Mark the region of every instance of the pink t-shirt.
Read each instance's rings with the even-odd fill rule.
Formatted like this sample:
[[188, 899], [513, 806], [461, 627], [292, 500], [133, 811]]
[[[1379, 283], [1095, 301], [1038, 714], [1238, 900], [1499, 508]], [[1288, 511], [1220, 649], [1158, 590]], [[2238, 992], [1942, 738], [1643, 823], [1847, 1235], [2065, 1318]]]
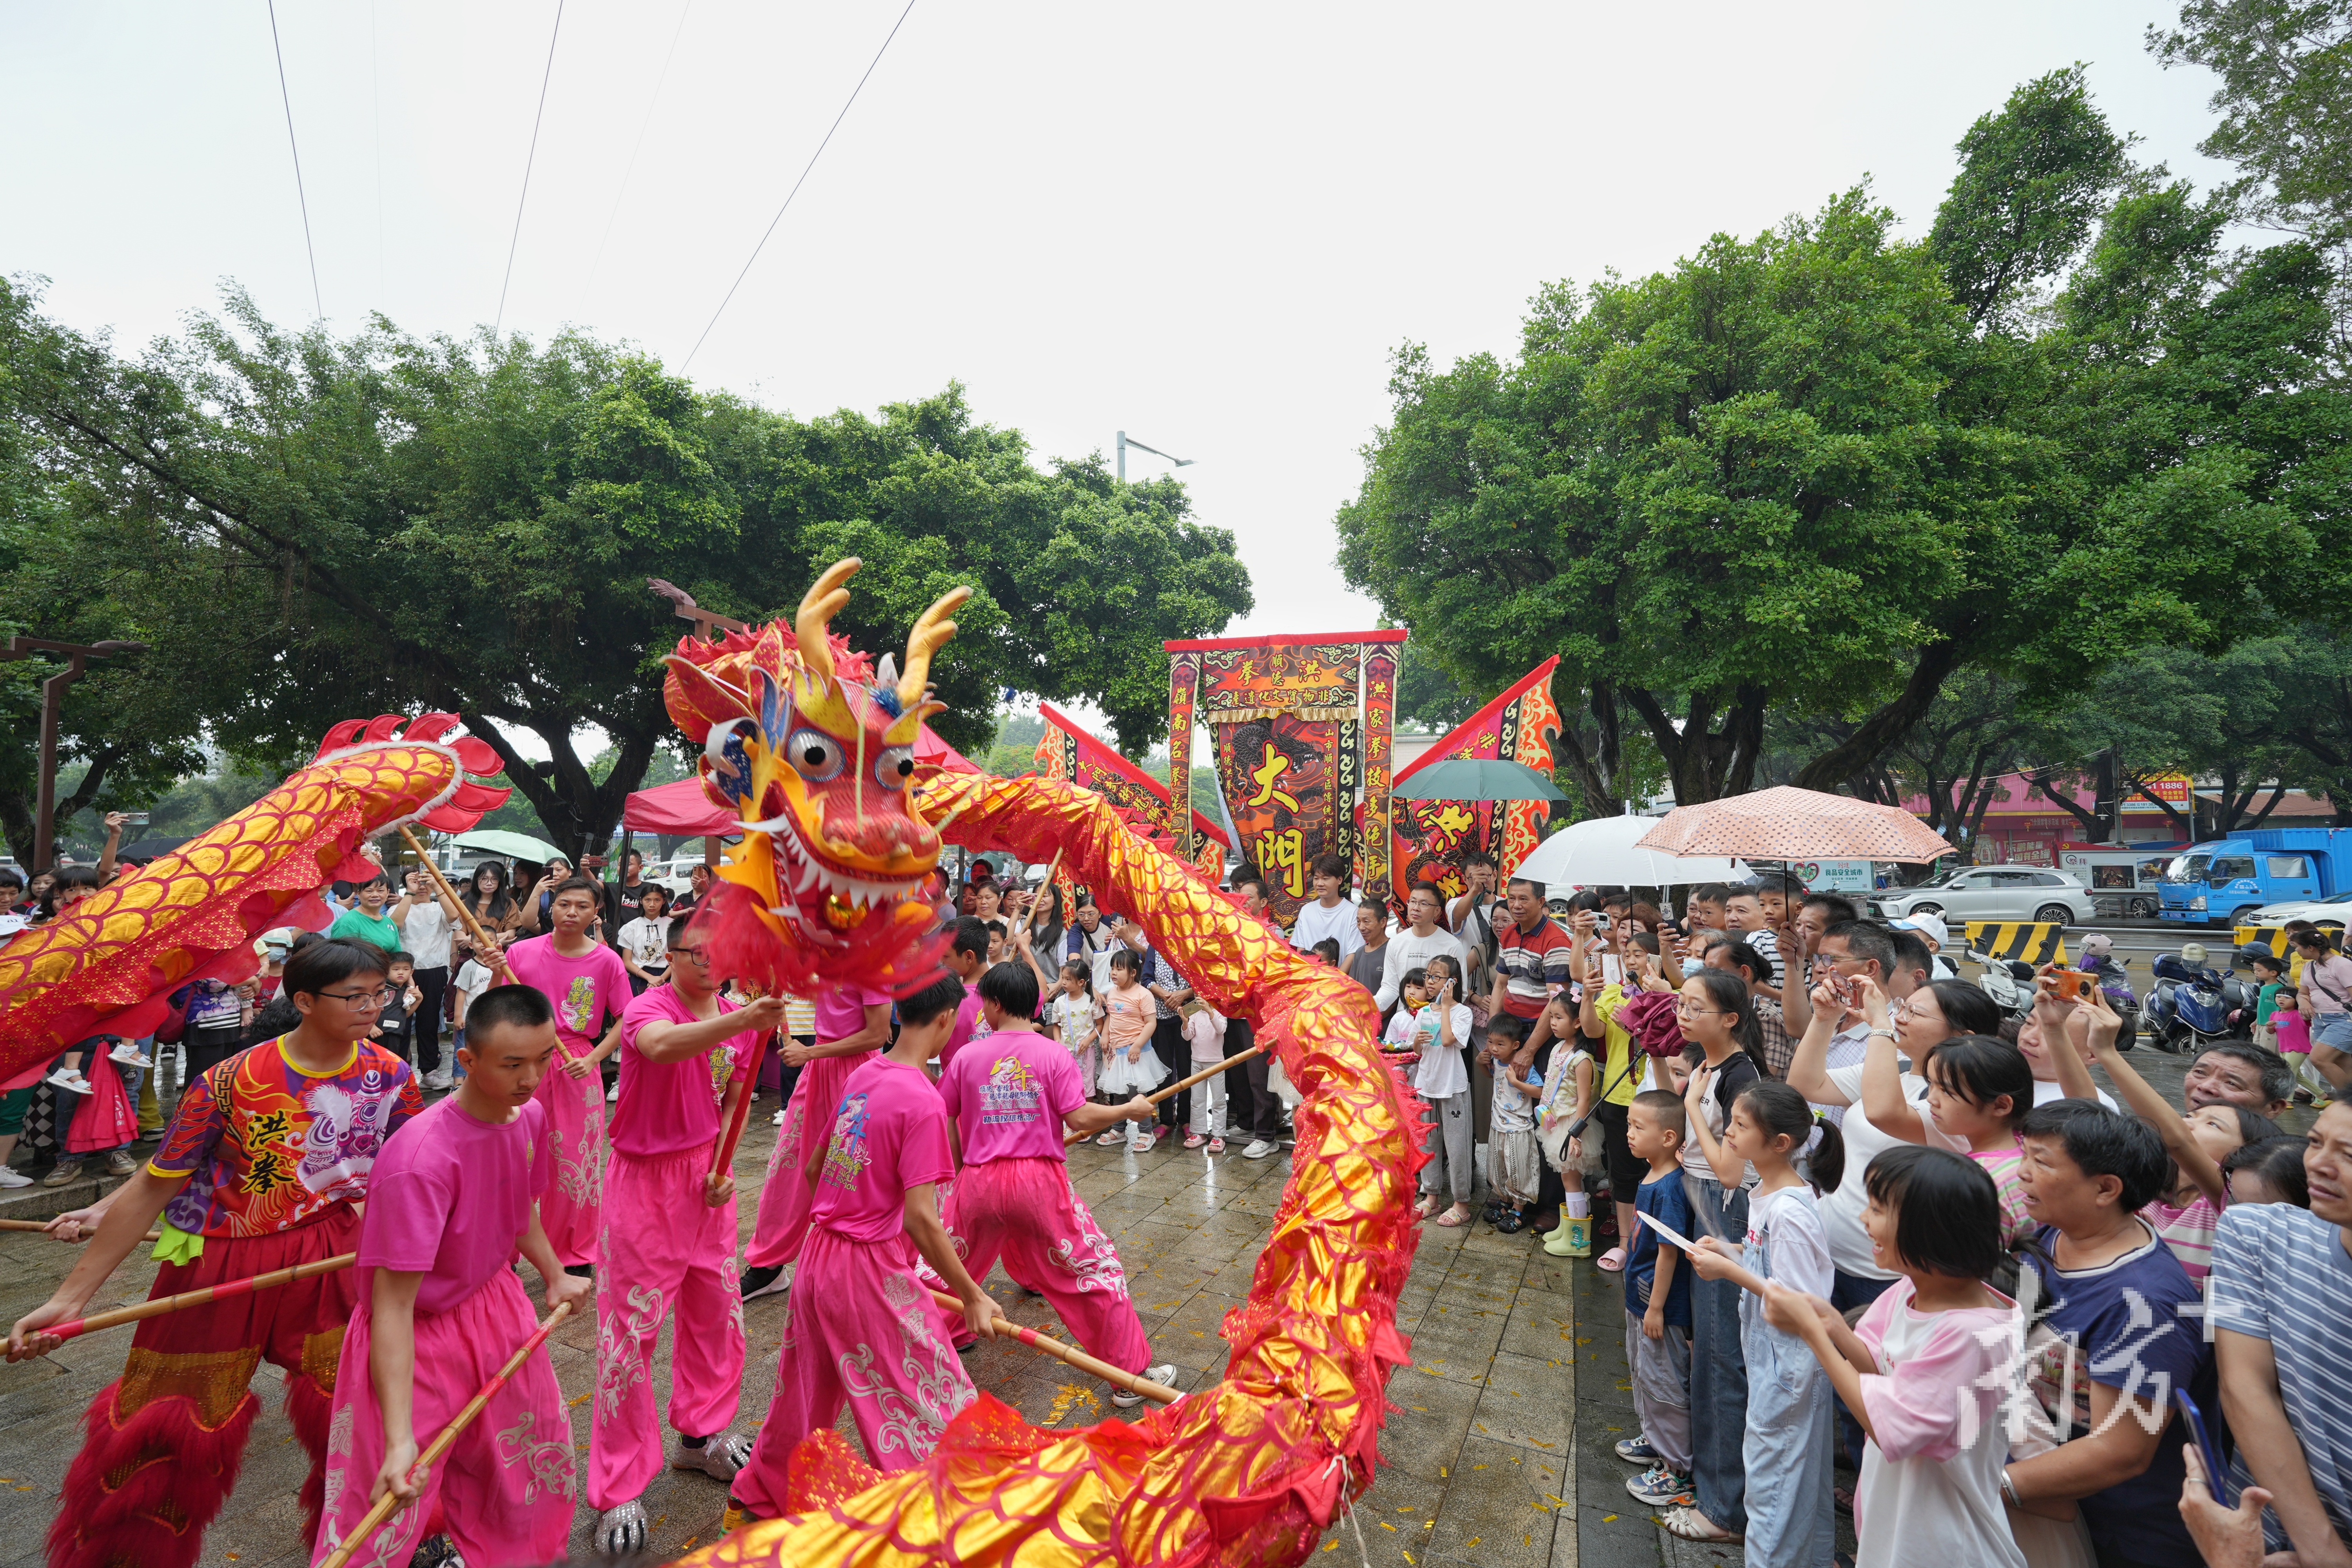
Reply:
[[856, 1067], [846, 1081], [816, 1184], [811, 1212], [811, 1225], [855, 1240], [878, 1243], [903, 1233], [905, 1192], [916, 1185], [948, 1182], [952, 1173], [948, 1113], [933, 1083], [922, 1069], [877, 1056]]
[[546, 1135], [547, 1110], [538, 1100], [525, 1103], [512, 1121], [497, 1125], [476, 1119], [451, 1095], [401, 1126], [375, 1158], [357, 1253], [359, 1300], [370, 1300], [373, 1268], [424, 1272], [415, 1308], [420, 1314], [442, 1314], [463, 1302], [513, 1259], [530, 1223], [533, 1200], [550, 1185], [553, 1168], [552, 1141]]
[[[613, 1150], [633, 1157], [653, 1157], [701, 1147], [714, 1142], [719, 1132], [719, 1105], [729, 1081], [751, 1057], [758, 1037], [750, 1029], [730, 1037], [706, 1053], [677, 1060], [655, 1063], [636, 1051], [637, 1034], [651, 1023], [692, 1024], [700, 1022], [677, 990], [666, 984], [651, 987], [629, 1004], [622, 1019], [622, 1043], [618, 1055], [618, 1099], [607, 1122]], [[722, 996], [714, 998], [721, 1013], [740, 1010]]]
[[1033, 1031], [1003, 1029], [977, 1043], [945, 1071], [937, 1088], [949, 1113], [956, 1121], [966, 1166], [1001, 1158], [1065, 1158], [1063, 1118], [1086, 1102], [1085, 1087], [1076, 1061], [1067, 1049]]
[[2168, 1199], [2158, 1199], [2138, 1211], [2172, 1251], [2191, 1281], [2201, 1285], [2210, 1271], [2213, 1242], [2222, 1211], [2207, 1194], [2200, 1192], [2188, 1205], [2176, 1205]]
[[943, 1070], [953, 1062], [964, 1047], [975, 1039], [987, 1037], [992, 1032], [981, 1012], [981, 999], [976, 988], [968, 985], [966, 995], [958, 1006], [955, 1025], [938, 1059]]
[[888, 1005], [893, 1000], [888, 991], [861, 986], [839, 985], [820, 988], [814, 999], [814, 1037], [819, 1045], [853, 1037], [865, 1028], [865, 1007], [874, 1005]]
[[601, 1035], [607, 1016], [619, 1016], [632, 998], [629, 976], [618, 953], [598, 942], [575, 958], [557, 952], [552, 934], [517, 942], [506, 954], [518, 981], [542, 991], [553, 1005], [560, 1038], [566, 1048], [575, 1054], [593, 1047]]

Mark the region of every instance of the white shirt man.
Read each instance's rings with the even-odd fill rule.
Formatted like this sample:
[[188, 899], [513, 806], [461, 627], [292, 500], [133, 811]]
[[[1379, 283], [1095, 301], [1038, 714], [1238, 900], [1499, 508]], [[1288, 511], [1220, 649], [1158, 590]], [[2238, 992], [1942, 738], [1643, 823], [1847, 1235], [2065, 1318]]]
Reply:
[[1317, 942], [1327, 939], [1339, 942], [1340, 963], [1364, 945], [1357, 920], [1355, 903], [1343, 895], [1348, 867], [1335, 855], [1319, 858], [1314, 867], [1313, 886], [1317, 898], [1301, 908], [1295, 920], [1289, 940], [1297, 950], [1311, 952]]
[[1444, 909], [1443, 892], [1433, 884], [1424, 882], [1415, 887], [1407, 903], [1409, 928], [1389, 940], [1381, 988], [1376, 994], [1376, 1005], [1384, 1011], [1395, 1005], [1401, 993], [1403, 976], [1409, 970], [1424, 966], [1429, 957], [1442, 953], [1467, 963], [1464, 945], [1439, 923]]

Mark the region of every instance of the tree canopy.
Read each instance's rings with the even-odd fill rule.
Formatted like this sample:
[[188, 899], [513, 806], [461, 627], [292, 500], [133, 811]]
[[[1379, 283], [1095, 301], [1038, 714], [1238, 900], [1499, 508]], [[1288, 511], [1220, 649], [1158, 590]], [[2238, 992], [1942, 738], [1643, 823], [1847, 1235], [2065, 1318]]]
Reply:
[[[675, 739], [660, 701], [661, 658], [688, 628], [646, 584], [664, 577], [710, 607], [751, 620], [790, 614], [818, 570], [846, 554], [867, 562], [835, 628], [877, 655], [900, 649], [918, 614], [954, 583], [972, 585], [958, 637], [933, 665], [951, 743], [985, 744], [1003, 688], [1097, 702], [1135, 747], [1165, 731], [1164, 683], [1152, 674], [1162, 638], [1212, 635], [1252, 602], [1230, 533], [1196, 523], [1175, 480], [1123, 485], [1091, 458], [1038, 469], [1018, 433], [975, 421], [960, 385], [917, 402], [803, 419], [694, 388], [645, 355], [574, 332], [535, 345], [519, 337], [411, 338], [380, 317], [351, 338], [276, 328], [243, 297], [134, 358], [42, 318], [33, 288], [0, 285], [0, 386], [22, 444], [7, 471], [14, 530], [51, 530], [0, 587], [0, 613], [55, 636], [39, 577], [89, 586], [91, 624], [152, 643], [132, 678], [88, 682], [91, 721], [76, 733], [115, 734], [157, 767], [156, 788], [194, 764], [182, 745], [202, 728], [240, 761], [282, 769], [302, 760], [331, 722], [394, 709], [451, 708], [499, 751], [510, 782], [567, 850], [604, 844], [656, 750]], [[108, 693], [145, 680], [168, 692], [174, 735], [148, 742]], [[613, 766], [593, 770], [572, 741], [589, 724], [612, 740]], [[526, 732], [551, 760], [528, 763], [516, 739]]]

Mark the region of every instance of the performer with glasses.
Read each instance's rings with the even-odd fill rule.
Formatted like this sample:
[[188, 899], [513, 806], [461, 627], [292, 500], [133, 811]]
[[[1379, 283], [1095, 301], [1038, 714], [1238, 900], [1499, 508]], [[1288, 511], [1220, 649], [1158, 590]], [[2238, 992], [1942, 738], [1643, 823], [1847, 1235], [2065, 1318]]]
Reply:
[[[371, 1170], [387, 1138], [425, 1106], [411, 1066], [365, 1037], [386, 997], [384, 953], [366, 942], [330, 939], [296, 952], [284, 968], [283, 990], [301, 1016], [299, 1027], [221, 1061], [186, 1087], [156, 1156], [108, 1201], [88, 1249], [47, 1303], [15, 1324], [6, 1347], [9, 1362], [40, 1354], [60, 1342], [39, 1331], [78, 1317], [160, 1214], [164, 1221], [153, 1300], [344, 1254], [353, 1249]], [[83, 1447], [68, 1470], [48, 1546], [51, 1568], [100, 1568], [127, 1561], [155, 1568], [191, 1568], [233, 1482], [259, 1404], [249, 1384], [263, 1359], [285, 1371], [288, 1415], [313, 1461], [300, 1497], [307, 1540], [316, 1534], [338, 1358], [356, 1299], [352, 1271], [342, 1270], [140, 1322], [122, 1376], [92, 1402]]]

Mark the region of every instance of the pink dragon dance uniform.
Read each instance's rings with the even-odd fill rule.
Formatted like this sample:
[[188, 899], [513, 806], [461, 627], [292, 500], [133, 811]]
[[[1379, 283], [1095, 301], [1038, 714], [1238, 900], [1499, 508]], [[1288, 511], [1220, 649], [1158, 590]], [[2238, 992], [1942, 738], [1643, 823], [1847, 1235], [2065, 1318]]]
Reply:
[[[778, 1267], [796, 1260], [810, 1226], [813, 1190], [804, 1174], [810, 1125], [824, 1129], [840, 1103], [847, 1079], [876, 1054], [870, 1050], [852, 1056], [821, 1057], [805, 1063], [795, 1087], [764, 1178], [752, 1240], [744, 1259], [752, 1268]], [[864, 1029], [866, 1006], [892, 1002], [887, 990], [841, 984], [820, 990], [815, 999], [815, 1039], [820, 1046], [853, 1037]]]
[[560, 1262], [567, 1266], [596, 1263], [606, 1163], [605, 1102], [598, 1072], [578, 1079], [562, 1068], [562, 1057], [582, 1058], [594, 1049], [608, 1017], [619, 1016], [633, 997], [626, 969], [617, 953], [598, 942], [583, 954], [569, 957], [557, 952], [551, 934], [515, 943], [506, 955], [518, 981], [541, 991], [553, 1005], [562, 1051], [539, 1086], [536, 1099], [547, 1108], [554, 1163], [553, 1181], [541, 1206], [541, 1225]]
[[845, 1083], [820, 1172], [810, 1227], [789, 1297], [774, 1392], [751, 1459], [733, 1484], [733, 1496], [759, 1518], [787, 1512], [787, 1464], [793, 1448], [814, 1431], [832, 1426], [847, 1403], [872, 1464], [887, 1472], [911, 1468], [933, 1452], [951, 1417], [978, 1396], [957, 1355], [940, 1333], [915, 1270], [918, 1255], [903, 1226], [907, 1190], [944, 1182], [952, 1170], [947, 1112], [925, 1071], [883, 1057], [860, 1065]]
[[[587, 1497], [600, 1511], [642, 1496], [665, 1463], [651, 1372], [663, 1321], [675, 1315], [668, 1415], [673, 1430], [703, 1438], [725, 1432], [737, 1415], [746, 1346], [736, 1251], [738, 1222], [734, 1197], [714, 1209], [702, 1197], [719, 1131], [719, 1106], [728, 1085], [750, 1061], [759, 1038], [752, 1030], [731, 1036], [705, 1054], [670, 1062], [650, 1062], [635, 1048], [639, 1033], [651, 1023], [698, 1023], [677, 992], [663, 984], [633, 1000], [623, 1016], [617, 1101], [609, 1125], [612, 1142], [597, 1292], [598, 1342]], [[719, 997], [723, 1013], [739, 1009]]]
[[[532, 1305], [510, 1266], [529, 1228], [533, 1200], [550, 1190], [555, 1164], [545, 1108], [535, 1100], [501, 1125], [478, 1121], [452, 1096], [402, 1127], [376, 1163], [357, 1249], [357, 1305], [343, 1342], [337, 1373], [322, 1522], [312, 1562], [331, 1556], [364, 1518], [384, 1451], [383, 1419], [370, 1370], [373, 1274], [378, 1268], [423, 1273], [415, 1306], [412, 1424], [420, 1451], [489, 1381], [536, 1328]], [[543, 1346], [503, 1385], [429, 1473], [417, 1499], [395, 1510], [352, 1558], [352, 1568], [398, 1568], [407, 1563], [436, 1514], [467, 1563], [550, 1562], [566, 1552], [576, 1488], [569, 1413]]]
[[1130, 1299], [1119, 1256], [1067, 1181], [1063, 1119], [1086, 1102], [1083, 1075], [1066, 1048], [1033, 1031], [1006, 1029], [978, 1039], [944, 1072], [938, 1091], [958, 1127], [964, 1163], [946, 1201], [943, 1217], [959, 1255], [975, 1279], [983, 1280], [1000, 1258], [1014, 1282], [1044, 1294], [1085, 1350], [1123, 1370], [1140, 1373], [1150, 1365], [1149, 1344]]

